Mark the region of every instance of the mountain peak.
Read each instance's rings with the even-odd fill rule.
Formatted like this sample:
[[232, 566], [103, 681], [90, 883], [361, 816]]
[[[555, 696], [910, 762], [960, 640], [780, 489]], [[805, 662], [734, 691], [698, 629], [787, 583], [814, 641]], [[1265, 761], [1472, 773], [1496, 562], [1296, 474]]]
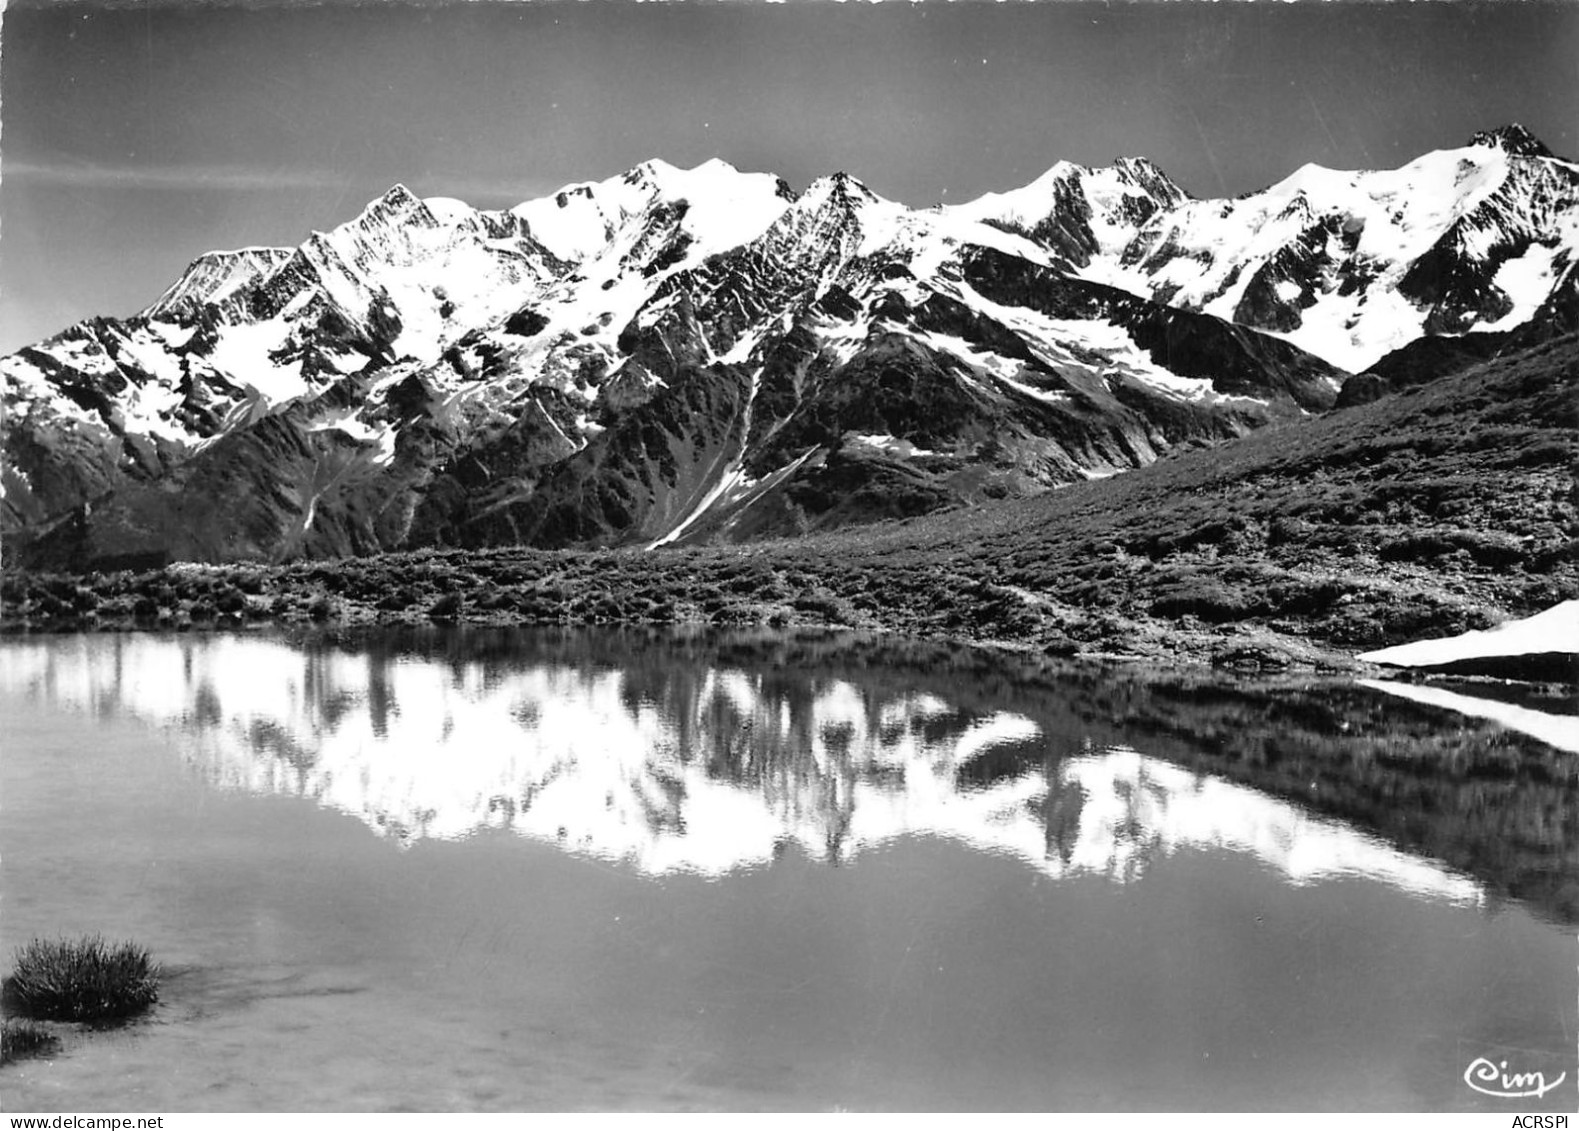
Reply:
[[1484, 145], [1500, 148], [1511, 155], [1549, 158], [1555, 156], [1549, 148], [1519, 123], [1510, 123], [1492, 130], [1477, 132], [1469, 141], [1470, 146]]
[[624, 174], [623, 181], [628, 184], [635, 185], [663, 180], [681, 171], [678, 167], [660, 158], [651, 158], [636, 165]]
[[1130, 156], [1122, 155], [1114, 158], [1112, 162], [1112, 167], [1127, 171], [1163, 174], [1163, 170], [1150, 159], [1144, 156]]
[[404, 217], [426, 210], [422, 200], [403, 184], [397, 183], [379, 197], [367, 204], [352, 224], [367, 232], [387, 224], [398, 217]]
[[376, 200], [370, 203], [369, 207], [381, 204], [393, 208], [409, 207], [420, 203], [420, 199], [406, 186], [402, 183], [396, 183]]
[[1056, 161], [1039, 177], [1032, 183], [1040, 184], [1078, 176], [1088, 171], [1086, 168], [1070, 161], [1061, 159]]
[[874, 200], [878, 199], [877, 195], [858, 179], [843, 171], [839, 171], [817, 179], [806, 190], [805, 197], [815, 199], [826, 197], [832, 199], [855, 199]]
[[1165, 171], [1149, 158], [1138, 156], [1121, 156], [1114, 159], [1111, 166], [1115, 171], [1162, 202], [1172, 205], [1190, 199], [1189, 194], [1175, 183]]
[[712, 157], [689, 169], [683, 168], [660, 158], [647, 159], [630, 170], [621, 178], [625, 184], [636, 186], [645, 185], [660, 188], [680, 182], [694, 182], [700, 179], [724, 180], [743, 176], [739, 169], [721, 158]]

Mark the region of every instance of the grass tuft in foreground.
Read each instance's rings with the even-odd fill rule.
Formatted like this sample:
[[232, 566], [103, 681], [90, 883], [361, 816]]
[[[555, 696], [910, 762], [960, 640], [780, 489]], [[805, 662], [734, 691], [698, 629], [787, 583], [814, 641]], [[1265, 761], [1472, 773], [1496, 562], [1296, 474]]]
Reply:
[[0, 1066], [26, 1058], [47, 1055], [59, 1047], [59, 1038], [48, 1031], [30, 1022], [7, 1020], [0, 1024]]
[[9, 1011], [34, 1019], [85, 1022], [113, 1021], [128, 1018], [146, 1009], [157, 1000], [159, 971], [145, 948], [128, 943], [110, 945], [97, 935], [76, 940], [33, 941], [17, 952], [15, 971], [5, 980], [4, 997]]

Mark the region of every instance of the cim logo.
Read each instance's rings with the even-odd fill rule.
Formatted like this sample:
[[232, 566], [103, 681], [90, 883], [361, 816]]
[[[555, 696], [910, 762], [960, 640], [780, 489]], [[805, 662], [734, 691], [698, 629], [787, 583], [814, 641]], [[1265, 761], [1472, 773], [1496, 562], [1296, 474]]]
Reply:
[[1548, 1083], [1543, 1072], [1508, 1072], [1508, 1061], [1495, 1062], [1480, 1056], [1465, 1069], [1464, 1081], [1473, 1090], [1489, 1096], [1514, 1099], [1523, 1098], [1537, 1099], [1559, 1086], [1566, 1078], [1566, 1071]]

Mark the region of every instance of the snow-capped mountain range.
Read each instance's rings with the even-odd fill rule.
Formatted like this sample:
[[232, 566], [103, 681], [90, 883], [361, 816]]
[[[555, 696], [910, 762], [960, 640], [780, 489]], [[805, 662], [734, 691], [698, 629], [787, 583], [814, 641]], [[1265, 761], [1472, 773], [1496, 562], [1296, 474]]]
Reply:
[[653, 544], [783, 534], [1041, 490], [1142, 465], [1180, 443], [1224, 440], [1266, 422], [1328, 409], [1346, 378], [1421, 338], [1569, 330], [1579, 289], [1579, 170], [1514, 126], [1388, 171], [1343, 173], [1308, 165], [1271, 188], [1231, 201], [1195, 201], [1142, 158], [1095, 170], [1061, 163], [1026, 187], [948, 208], [909, 209], [838, 173], [795, 193], [780, 179], [712, 161], [687, 171], [656, 161], [499, 212], [393, 188], [351, 221], [295, 247], [207, 253], [138, 316], [89, 320], [0, 361], [5, 380], [3, 531], [26, 558], [70, 565], [331, 555], [429, 544]]

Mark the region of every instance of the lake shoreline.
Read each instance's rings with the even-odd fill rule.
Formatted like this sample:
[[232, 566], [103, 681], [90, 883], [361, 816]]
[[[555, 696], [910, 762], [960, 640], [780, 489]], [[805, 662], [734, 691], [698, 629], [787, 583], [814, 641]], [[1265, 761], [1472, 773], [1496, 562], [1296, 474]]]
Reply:
[[[745, 569], [714, 579], [700, 570], [654, 570], [648, 585], [630, 584], [626, 569], [587, 585], [586, 568], [601, 557], [629, 559], [629, 552], [523, 552], [519, 557], [565, 558], [579, 577], [561, 582], [550, 568], [502, 579], [487, 566], [519, 555], [504, 552], [420, 551], [395, 564], [396, 555], [282, 566], [178, 564], [139, 574], [7, 575], [0, 635], [86, 631], [232, 631], [256, 627], [328, 625], [351, 627], [451, 624], [485, 627], [592, 627], [819, 630], [850, 630], [964, 645], [988, 651], [1102, 663], [1225, 668], [1247, 671], [1381, 672], [1338, 647], [1252, 624], [1214, 624], [1082, 609], [967, 578], [950, 578], [966, 591], [961, 599], [928, 601], [898, 577], [877, 585], [830, 570]], [[759, 556], [748, 553], [726, 555], [744, 564]], [[369, 572], [380, 576], [372, 590], [364, 581]]]
[[[1191, 615], [1158, 617], [1131, 600], [1118, 607], [1084, 608], [1009, 585], [994, 585], [964, 563], [941, 563], [927, 571], [870, 559], [840, 568], [771, 546], [732, 550], [682, 550], [640, 554], [629, 551], [431, 551], [282, 565], [181, 563], [150, 571], [79, 575], [6, 573], [0, 583], [0, 635], [86, 631], [224, 631], [312, 625], [355, 627], [450, 624], [484, 627], [595, 627], [802, 630], [846, 630], [968, 646], [983, 651], [1096, 664], [1137, 663], [1160, 667], [1211, 668], [1248, 674], [1300, 672], [1430, 679], [1430, 673], [1365, 662], [1356, 656], [1377, 641], [1325, 640], [1315, 617], [1210, 621]], [[1522, 679], [1513, 666], [1479, 673], [1487, 680]], [[1446, 622], [1414, 637], [1446, 634], [1457, 626]], [[1524, 675], [1522, 683], [1554, 683]], [[1366, 610], [1350, 609], [1352, 624]]]

